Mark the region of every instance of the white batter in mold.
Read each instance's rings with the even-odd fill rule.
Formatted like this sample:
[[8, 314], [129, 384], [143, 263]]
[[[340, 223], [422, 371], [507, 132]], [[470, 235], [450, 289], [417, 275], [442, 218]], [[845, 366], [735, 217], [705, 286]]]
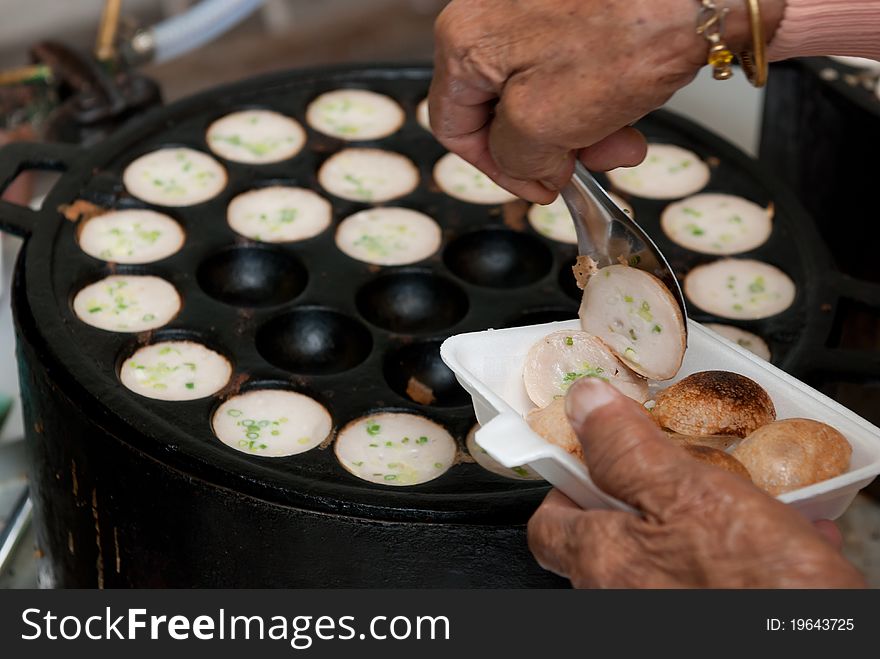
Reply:
[[345, 140], [353, 141], [381, 139], [395, 133], [405, 121], [405, 113], [398, 103], [387, 96], [370, 91], [357, 89], [342, 89], [325, 93], [314, 100], [307, 108], [306, 120], [311, 127], [322, 133]]
[[112, 275], [82, 288], [74, 297], [73, 308], [78, 318], [87, 324], [103, 330], [119, 332], [140, 332], [164, 326], [178, 314], [182, 304], [180, 296], [174, 286], [163, 279], [153, 276], [136, 276]]
[[694, 305], [707, 312], [720, 317], [741, 320], [753, 320], [769, 317], [785, 311], [794, 302], [796, 291], [795, 283], [783, 272], [770, 264], [754, 260], [729, 258], [693, 268], [685, 278], [684, 292]]
[[330, 225], [332, 218], [332, 207], [328, 201], [311, 190], [296, 187], [272, 186], [246, 192], [234, 198], [227, 209], [227, 220], [231, 228], [238, 233], [250, 239], [265, 242], [294, 242], [308, 239], [320, 234]]
[[[533, 204], [528, 211], [528, 219], [532, 227], [540, 234], [550, 239], [569, 244], [577, 244], [577, 238], [573, 221], [570, 213], [562, 197], [558, 196], [552, 203], [547, 205]], [[631, 217], [635, 217], [632, 207], [617, 195], [609, 192], [609, 196], [615, 204]]]
[[111, 211], [87, 220], [82, 224], [78, 234], [78, 241], [81, 249], [91, 256], [105, 261], [126, 264], [140, 264], [156, 262], [174, 254], [180, 250], [184, 243], [185, 237], [183, 229], [176, 221], [164, 214], [145, 209], [128, 209]]
[[482, 172], [456, 154], [446, 153], [436, 164], [433, 171], [433, 175], [436, 183], [446, 194], [463, 201], [477, 204], [492, 205], [501, 204], [516, 200], [515, 196], [498, 185]]
[[430, 118], [428, 101], [427, 97], [418, 104], [416, 111], [416, 118], [418, 123], [426, 130], [433, 133], [430, 123]]
[[226, 400], [214, 413], [212, 424], [214, 432], [220, 441], [235, 449], [249, 454], [270, 457], [281, 457], [303, 453], [320, 445], [330, 434], [332, 427], [332, 419], [326, 408], [308, 396], [290, 391], [271, 389], [249, 391]]
[[772, 208], [764, 208], [744, 198], [726, 194], [704, 193], [670, 204], [663, 212], [661, 218], [662, 229], [672, 241], [687, 249], [706, 254], [731, 255], [755, 249], [767, 241], [772, 231]]
[[405, 413], [381, 413], [352, 421], [340, 432], [335, 444], [336, 456], [344, 468], [359, 478], [375, 483], [394, 486], [408, 486], [427, 482], [441, 476], [453, 463], [456, 456], [456, 444], [451, 435], [440, 425], [422, 416]]
[[298, 122], [291, 118], [276, 112], [256, 109], [236, 112], [227, 115], [211, 124], [207, 132], [206, 139], [212, 151], [219, 156], [227, 160], [250, 164], [267, 164], [290, 159], [301, 151], [306, 141], [306, 134]]
[[614, 169], [606, 174], [617, 189], [639, 197], [655, 199], [675, 199], [694, 194], [704, 188], [710, 179], [710, 168], [695, 153], [677, 146], [665, 144], [649, 144], [645, 160], [635, 167]]
[[135, 393], [150, 398], [168, 401], [186, 401], [210, 396], [226, 386], [232, 372], [231, 364], [225, 357], [199, 343], [188, 341], [166, 341], [149, 345], [139, 349], [122, 364], [120, 378], [123, 385]]
[[385, 266], [410, 264], [423, 260], [437, 252], [443, 242], [440, 228], [433, 219], [422, 213], [404, 208], [380, 207], [361, 211], [345, 219], [339, 226], [336, 236], [336, 242], [339, 249], [350, 257], [369, 263]]
[[324, 189], [339, 198], [367, 203], [381, 203], [407, 195], [417, 187], [419, 182], [418, 170], [411, 160], [397, 153], [377, 149], [361, 148], [349, 148], [334, 154], [324, 162], [318, 173], [318, 181]]
[[125, 170], [123, 175], [124, 185], [130, 194], [149, 203], [170, 207], [184, 207], [199, 204], [216, 196], [226, 187], [227, 175], [224, 167], [207, 154], [192, 149], [180, 147], [170, 147], [157, 150], [140, 157], [131, 163]]

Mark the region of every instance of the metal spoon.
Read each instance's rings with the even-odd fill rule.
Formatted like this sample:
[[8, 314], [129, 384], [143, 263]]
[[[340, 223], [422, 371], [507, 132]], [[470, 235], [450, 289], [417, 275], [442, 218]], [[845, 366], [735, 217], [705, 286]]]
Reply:
[[680, 306], [683, 316], [687, 318], [686, 303], [680, 286], [666, 259], [648, 235], [636, 222], [614, 203], [588, 170], [578, 161], [571, 182], [562, 189], [561, 194], [573, 218], [578, 240], [578, 254], [593, 258], [599, 268], [620, 263], [625, 263], [655, 275], [666, 285]]

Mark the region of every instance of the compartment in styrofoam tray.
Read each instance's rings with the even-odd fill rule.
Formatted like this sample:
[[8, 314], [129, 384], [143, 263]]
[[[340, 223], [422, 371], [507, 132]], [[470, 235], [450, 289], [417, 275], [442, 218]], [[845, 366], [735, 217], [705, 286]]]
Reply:
[[[471, 396], [481, 429], [476, 433], [476, 441], [490, 456], [507, 467], [527, 465], [584, 508], [611, 508], [629, 510], [628, 506], [599, 490], [591, 481], [586, 466], [564, 450], [547, 442], [531, 430], [522, 416], [534, 406], [527, 395], [522, 376], [524, 360], [531, 346], [541, 338], [555, 331], [580, 329], [579, 321], [573, 320], [525, 327], [469, 333], [451, 337], [441, 347], [441, 356]], [[747, 376], [764, 387], [774, 402], [778, 419], [798, 417], [814, 419], [828, 424], [840, 431], [853, 446], [849, 471], [831, 479], [780, 495], [778, 499], [795, 507], [809, 519], [835, 519], [843, 513], [859, 490], [880, 473], [880, 430], [841, 405], [728, 340], [722, 338], [693, 321], [689, 321], [688, 349], [681, 369], [673, 380], [652, 384], [652, 393], [696, 372], [707, 370], [726, 370]]]

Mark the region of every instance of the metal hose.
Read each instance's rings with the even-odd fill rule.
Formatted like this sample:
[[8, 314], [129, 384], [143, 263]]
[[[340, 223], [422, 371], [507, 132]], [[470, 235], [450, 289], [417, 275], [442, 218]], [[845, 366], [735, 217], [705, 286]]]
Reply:
[[171, 17], [160, 23], [150, 30], [153, 53], [153, 61], [160, 63], [176, 58], [209, 42], [221, 35], [248, 17], [263, 4], [266, 0], [203, 0], [198, 4], [182, 14]]

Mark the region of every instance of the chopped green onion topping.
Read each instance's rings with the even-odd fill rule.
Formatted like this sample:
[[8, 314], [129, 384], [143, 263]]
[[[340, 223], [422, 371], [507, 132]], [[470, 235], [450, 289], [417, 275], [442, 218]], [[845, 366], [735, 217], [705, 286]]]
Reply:
[[766, 289], [764, 277], [758, 276], [754, 281], [749, 284], [749, 291], [753, 293], [760, 293], [765, 292]]

